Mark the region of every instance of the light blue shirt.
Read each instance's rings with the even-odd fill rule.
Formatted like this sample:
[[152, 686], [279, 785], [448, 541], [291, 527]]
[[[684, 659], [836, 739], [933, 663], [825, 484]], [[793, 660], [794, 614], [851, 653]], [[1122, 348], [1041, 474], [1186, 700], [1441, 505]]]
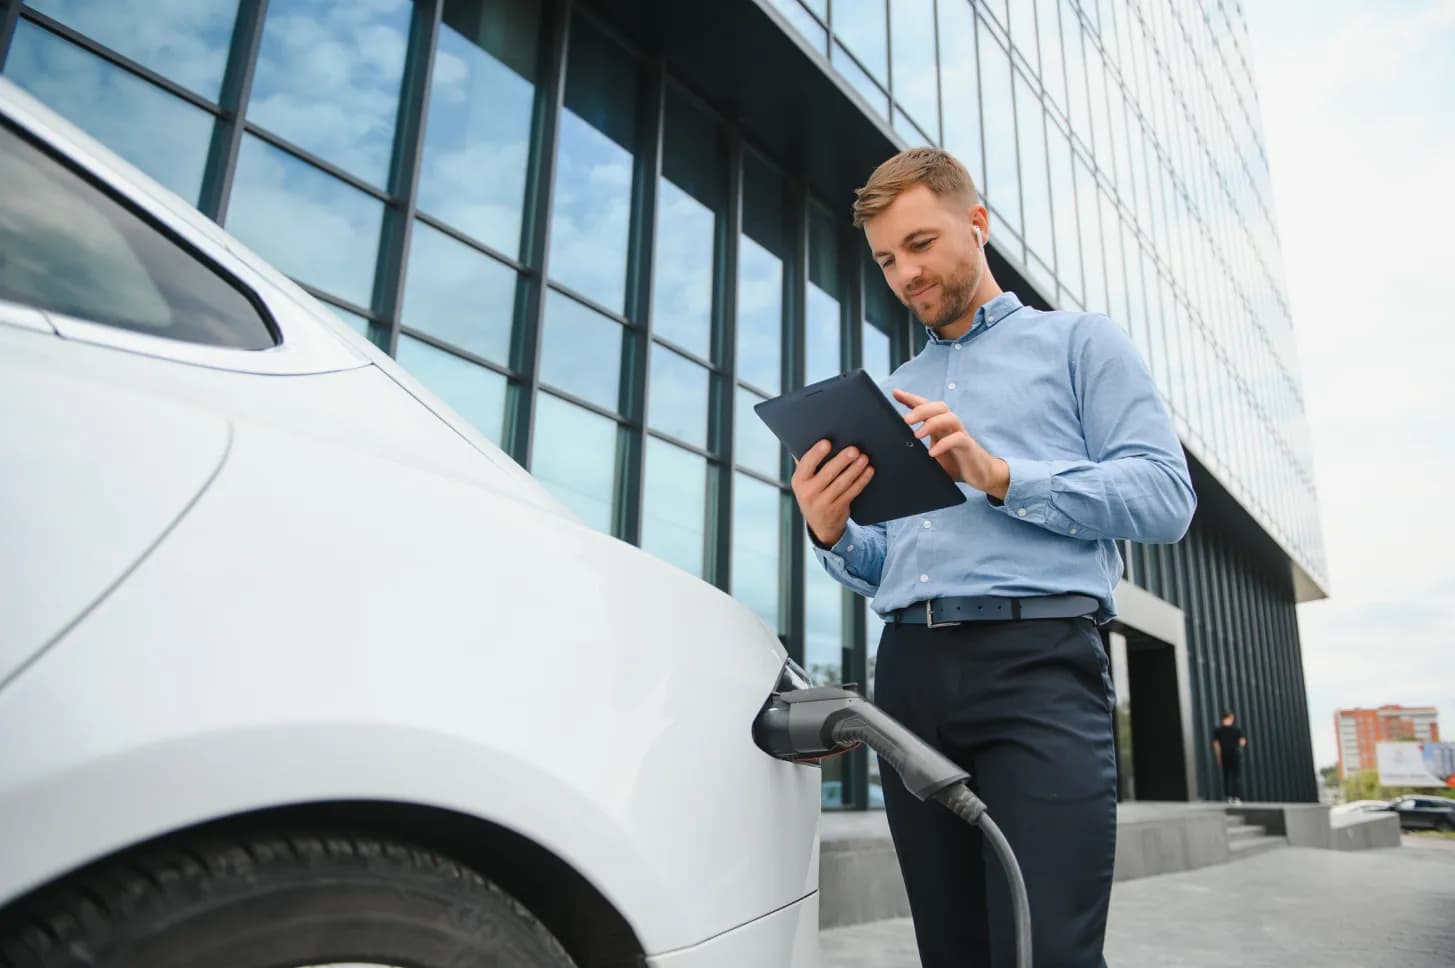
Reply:
[[981, 446], [1009, 464], [1010, 486], [1003, 502], [961, 483], [965, 504], [867, 527], [850, 521], [843, 537], [829, 550], [810, 542], [832, 578], [871, 600], [880, 615], [933, 598], [982, 595], [1021, 597], [1079, 592], [1100, 600], [1099, 622], [1114, 616], [1113, 590], [1123, 571], [1115, 539], [1172, 544], [1185, 534], [1197, 504], [1182, 450], [1148, 370], [1124, 332], [1103, 314], [1034, 310], [1008, 291], [978, 309], [971, 330], [953, 342], [936, 337], [880, 386], [946, 402]]

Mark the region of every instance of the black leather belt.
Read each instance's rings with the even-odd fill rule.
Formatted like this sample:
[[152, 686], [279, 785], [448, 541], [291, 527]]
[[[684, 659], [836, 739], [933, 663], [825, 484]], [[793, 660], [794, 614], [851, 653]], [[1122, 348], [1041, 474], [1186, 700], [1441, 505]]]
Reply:
[[949, 597], [920, 602], [891, 612], [886, 619], [894, 624], [925, 625], [931, 628], [945, 627], [978, 621], [1013, 621], [1078, 617], [1092, 615], [1099, 609], [1099, 602], [1090, 596], [1075, 594], [1014, 598], [987, 596]]

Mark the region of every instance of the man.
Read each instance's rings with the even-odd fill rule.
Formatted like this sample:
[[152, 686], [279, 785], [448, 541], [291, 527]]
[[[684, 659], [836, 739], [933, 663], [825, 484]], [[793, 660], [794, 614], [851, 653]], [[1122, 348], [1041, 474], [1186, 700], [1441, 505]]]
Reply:
[[1242, 790], [1241, 771], [1243, 755], [1248, 743], [1246, 736], [1235, 724], [1236, 716], [1231, 710], [1223, 714], [1222, 725], [1215, 729], [1212, 742], [1217, 762], [1222, 771], [1225, 797], [1229, 803], [1238, 804], [1242, 803]]
[[[1102, 314], [1036, 311], [1000, 289], [986, 263], [987, 215], [966, 169], [944, 150], [908, 150], [882, 164], [858, 193], [853, 213], [889, 286], [927, 328], [929, 343], [886, 384], [931, 453], [968, 496], [965, 504], [869, 528], [849, 520], [849, 505], [874, 474], [867, 458], [848, 449], [825, 463], [831, 445], [824, 440], [801, 459], [791, 482], [818, 556], [833, 578], [869, 598], [886, 623], [877, 658], [875, 701], [971, 773], [975, 788], [1013, 845], [1028, 884], [1037, 964], [1060, 967], [1105, 965], [1101, 953], [1112, 877], [1116, 803], [1111, 679], [1097, 624], [1110, 619], [1121, 565], [1114, 538], [1173, 543], [1185, 533], [1196, 505], [1182, 452], [1149, 374], [1121, 330]], [[1003, 875], [979, 833], [936, 804], [916, 801], [881, 760], [888, 819], [908, 892], [922, 964], [927, 968], [1010, 963], [1014, 927]]]

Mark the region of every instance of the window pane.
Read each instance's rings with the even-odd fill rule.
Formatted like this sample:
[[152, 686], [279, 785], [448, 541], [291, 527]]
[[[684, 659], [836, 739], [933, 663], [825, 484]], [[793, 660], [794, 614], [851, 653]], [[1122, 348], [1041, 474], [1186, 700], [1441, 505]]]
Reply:
[[835, 36], [857, 59], [874, 79], [882, 85], [888, 85], [888, 62], [885, 39], [886, 29], [885, 0], [834, 0], [831, 9], [832, 21], [830, 26]]
[[733, 486], [731, 593], [763, 618], [766, 623], [781, 634], [784, 630], [781, 612], [780, 566], [781, 558], [780, 548], [787, 511], [784, 495], [780, 489], [738, 473]]
[[382, 222], [383, 204], [366, 194], [250, 134], [242, 141], [226, 223], [229, 231], [285, 273], [359, 305], [370, 305]]
[[1052, 262], [1054, 254], [1043, 113], [1040, 100], [1020, 71], [1015, 71], [1016, 101], [1025, 223], [1025, 240], [1032, 251], [1046, 262]]
[[399, 363], [475, 427], [488, 439], [499, 445], [502, 439], [507, 395], [507, 381], [502, 375], [404, 334], [400, 334], [396, 356]]
[[537, 92], [538, 3], [513, 0], [446, 0], [436, 49], [419, 182], [419, 208], [508, 255], [520, 256], [522, 214], [530, 159], [531, 123]]
[[785, 270], [790, 235], [786, 221], [790, 201], [781, 178], [753, 155], [748, 155], [744, 162], [743, 233], [739, 248], [737, 318], [737, 376], [774, 396], [781, 392], [782, 336]]
[[831, 53], [831, 62], [836, 69], [865, 100], [872, 110], [883, 116], [887, 116], [889, 112], [889, 101], [886, 91], [865, 72], [853, 59], [842, 45], [834, 42]]
[[0, 125], [0, 298], [142, 333], [195, 343], [242, 349], [263, 349], [276, 344], [262, 317], [241, 291], [163, 234], [79, 176]]
[[614, 421], [570, 404], [546, 393], [540, 393], [537, 398], [531, 473], [590, 526], [605, 533], [612, 533], [615, 472], [617, 464], [618, 426]]
[[734, 433], [734, 459], [737, 464], [776, 479], [781, 477], [780, 443], [759, 417], [753, 408], [765, 398], [747, 389], [737, 388], [735, 392]]
[[843, 682], [843, 598], [842, 587], [828, 575], [815, 556], [810, 541], [804, 540], [805, 567], [804, 609], [805, 613], [805, 668], [816, 685], [835, 685]]
[[924, 131], [938, 137], [938, 78], [936, 62], [934, 0], [890, 0], [894, 98]]
[[573, 21], [564, 109], [560, 119], [557, 174], [554, 192], [550, 246], [551, 276], [611, 310], [624, 313], [636, 131], [637, 73], [628, 53], [600, 35], [587, 19], [578, 17]]
[[154, 0], [30, 0], [28, 5], [134, 61], [214, 101], [218, 100], [239, 0], [176, 0], [161, 5]]
[[985, 114], [986, 169], [983, 192], [1017, 234], [1021, 231], [1019, 187], [1014, 106], [1009, 59], [1005, 52], [988, 31], [981, 31], [979, 46], [981, 66], [981, 100]]
[[646, 444], [645, 473], [642, 516], [642, 548], [701, 578], [704, 573], [707, 478], [707, 462], [702, 458], [650, 436]]
[[1052, 201], [1054, 213], [1057, 273], [1061, 283], [1073, 292], [1079, 300], [1083, 291], [1082, 272], [1080, 258], [1080, 236], [1078, 224], [1075, 186], [1070, 145], [1066, 135], [1057, 125], [1048, 121], [1046, 127], [1052, 188]]
[[543, 381], [612, 411], [618, 410], [620, 399], [620, 381], [623, 329], [619, 323], [588, 308], [577, 301], [556, 291], [550, 291], [547, 297], [541, 352], [540, 375]]
[[648, 423], [652, 428], [703, 448], [707, 447], [708, 399], [709, 375], [706, 369], [659, 344], [654, 344], [651, 353], [650, 388], [648, 396]]
[[23, 19], [17, 25], [4, 70], [7, 77], [192, 205], [198, 200], [213, 127], [211, 115], [116, 66]]
[[385, 187], [389, 173], [412, 4], [411, 0], [373, 0], [368, 4], [342, 4], [326, 0], [270, 0], [248, 110], [249, 120], [373, 185]]
[[805, 317], [805, 383], [813, 383], [842, 373], [841, 350], [842, 311], [837, 295], [841, 290], [837, 241], [832, 218], [816, 206], [811, 209], [810, 226], [809, 276]]
[[715, 124], [669, 86], [667, 97], [663, 153], [663, 171], [658, 188], [654, 275], [653, 332], [706, 359], [711, 353], [713, 282], [718, 215], [724, 205], [724, 179], [723, 148]]
[[981, 147], [980, 108], [981, 94], [977, 68], [976, 20], [971, 3], [958, 0], [939, 0], [938, 5], [938, 26], [941, 62], [940, 72], [941, 92], [944, 110], [944, 146], [966, 166], [983, 193], [985, 173]]
[[1057, 0], [1037, 0], [1037, 22], [1041, 55], [1040, 62], [1042, 82], [1048, 97], [1064, 110], [1066, 106], [1066, 83], [1062, 52], [1059, 18], [1059, 6]]
[[1090, 129], [1090, 109], [1087, 90], [1085, 55], [1081, 20], [1069, 0], [1062, 0], [1061, 25], [1066, 65], [1070, 112], [1073, 131], [1087, 147], [1093, 144]]
[[401, 323], [498, 363], [508, 363], [516, 294], [516, 271], [424, 223], [416, 221], [412, 235]]
[[867, 321], [862, 324], [863, 356], [863, 368], [876, 382], [886, 380], [892, 371], [891, 366], [890, 340], [888, 335]]
[[1089, 311], [1107, 313], [1109, 309], [1107, 302], [1103, 250], [1097, 200], [1098, 194], [1093, 176], [1085, 163], [1078, 158], [1074, 163], [1078, 200], [1080, 207], [1081, 249], [1085, 263], [1084, 275], [1086, 307]]
[[[826, 30], [804, 8], [797, 0], [770, 0], [773, 6], [783, 13], [796, 30], [805, 37], [816, 50], [822, 53], [826, 47]], [[819, 0], [813, 4], [819, 11], [819, 16], [826, 18], [825, 0]]]

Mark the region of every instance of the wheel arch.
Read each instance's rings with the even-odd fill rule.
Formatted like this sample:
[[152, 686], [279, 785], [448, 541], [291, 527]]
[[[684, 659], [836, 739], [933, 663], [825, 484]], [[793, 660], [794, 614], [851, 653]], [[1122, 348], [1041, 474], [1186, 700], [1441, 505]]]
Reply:
[[629, 922], [589, 880], [561, 857], [527, 837], [497, 823], [445, 808], [399, 801], [338, 800], [296, 804], [250, 811], [193, 824], [121, 848], [35, 888], [0, 908], [0, 923], [11, 913], [26, 910], [36, 898], [64, 888], [66, 884], [136, 853], [174, 846], [201, 837], [257, 832], [278, 833], [294, 830], [358, 835], [413, 844], [443, 854], [487, 878], [531, 911], [559, 941], [580, 968], [637, 968], [646, 964], [644, 950]]

